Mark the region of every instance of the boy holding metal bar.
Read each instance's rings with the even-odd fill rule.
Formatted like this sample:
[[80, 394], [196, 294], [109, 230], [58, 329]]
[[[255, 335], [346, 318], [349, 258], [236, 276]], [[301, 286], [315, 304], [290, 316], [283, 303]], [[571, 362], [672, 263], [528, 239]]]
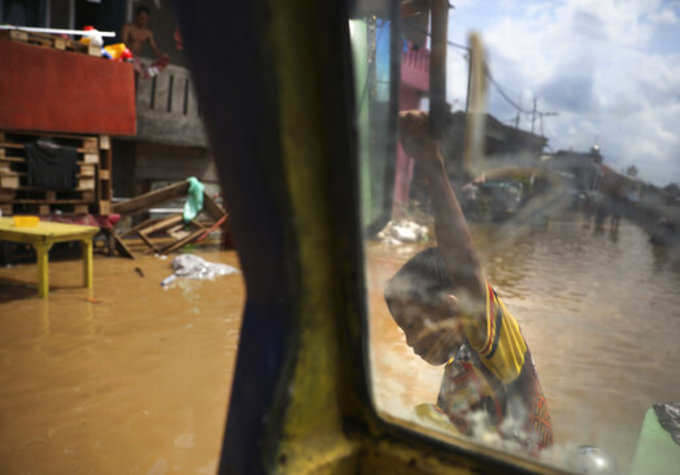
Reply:
[[446, 364], [437, 406], [463, 434], [474, 435], [478, 427], [497, 431], [503, 440], [515, 441], [533, 453], [552, 444], [553, 438], [550, 417], [529, 349], [517, 323], [484, 276], [462, 211], [447, 177], [438, 141], [432, 139], [429, 132], [427, 114], [422, 112], [405, 112], [400, 117], [402, 143], [408, 155], [418, 160], [428, 180], [438, 246], [421, 252], [407, 262], [386, 285], [385, 297], [392, 316], [405, 333], [407, 344], [428, 363], [435, 365]]

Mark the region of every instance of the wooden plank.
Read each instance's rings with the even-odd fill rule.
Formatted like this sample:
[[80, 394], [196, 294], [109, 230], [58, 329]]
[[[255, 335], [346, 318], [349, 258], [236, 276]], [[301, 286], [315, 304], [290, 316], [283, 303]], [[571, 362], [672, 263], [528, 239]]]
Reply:
[[65, 50], [66, 48], [66, 40], [63, 38], [57, 38], [59, 37], [53, 39], [53, 47], [56, 49], [61, 50]]
[[[104, 197], [103, 195], [102, 188], [102, 181], [98, 179], [96, 183], [95, 192], [97, 201], [101, 201], [108, 200], [108, 197]], [[101, 166], [99, 166], [98, 169], [101, 169]], [[97, 173], [98, 177], [99, 177], [99, 172]]]
[[[5, 158], [5, 150], [4, 148], [0, 148], [0, 159]], [[3, 139], [4, 138], [0, 137], [0, 141], [3, 141]]]
[[101, 135], [99, 138], [99, 148], [102, 150], [109, 150], [110, 148], [110, 137], [107, 135]]
[[83, 148], [88, 151], [96, 152], [98, 149], [98, 138], [96, 137], [88, 137], [83, 139]]
[[0, 32], [0, 38], [4, 38], [13, 41], [28, 42], [29, 36], [27, 32], [16, 30], [4, 30]]
[[94, 190], [95, 188], [95, 179], [93, 178], [86, 177], [82, 177], [78, 179], [78, 184], [76, 190], [80, 191], [89, 190]]
[[112, 212], [120, 214], [131, 214], [149, 209], [153, 206], [158, 204], [187, 194], [189, 183], [185, 181], [182, 181], [157, 190], [152, 191], [123, 202], [115, 203], [112, 207]]
[[0, 162], [0, 173], [12, 173], [11, 166], [12, 165], [8, 162]]
[[52, 132], [54, 131], [48, 132], [40, 130], [6, 130], [4, 135], [11, 135], [34, 136], [44, 138], [62, 138], [82, 141], [83, 139], [92, 138], [92, 135], [87, 135], [72, 133]]
[[0, 142], [0, 147], [8, 148], [23, 149], [25, 148], [23, 144], [17, 144], [9, 142], [2, 142], [1, 144]]
[[215, 221], [217, 221], [223, 217], [227, 212], [218, 204], [206, 193], [204, 191], [204, 197], [203, 210]]
[[13, 213], [13, 209], [11, 204], [0, 204], [0, 214], [3, 216], [11, 216]]
[[99, 214], [102, 215], [106, 215], [111, 214], [111, 205], [110, 201], [106, 201], [102, 200], [103, 201], [99, 201]]
[[142, 234], [149, 236], [155, 232], [171, 227], [177, 224], [182, 222], [183, 218], [183, 214], [177, 214], [159, 221], [139, 230], [138, 233]]
[[0, 201], [4, 202], [11, 201], [14, 199], [15, 195], [15, 191], [13, 190], [4, 189], [0, 189]]
[[50, 207], [51, 206], [47, 205], [42, 204], [44, 205], [39, 205], [38, 210], [39, 208], [38, 214], [41, 216], [49, 215], [50, 213]]
[[83, 155], [83, 160], [85, 163], [92, 164], [98, 164], [99, 162], [99, 154], [97, 153], [87, 153]]
[[[62, 202], [75, 202], [80, 203], [93, 201], [94, 193], [92, 190], [81, 191], [74, 189], [75, 190], [55, 191], [59, 193], [68, 193], [75, 196], [70, 197], [61, 199], [55, 197], [55, 202], [59, 203]], [[25, 186], [20, 186], [14, 189], [18, 191], [35, 192], [41, 192], [45, 193], [48, 191], [41, 187]], [[46, 201], [46, 197], [45, 199], [35, 200], [43, 202]]]
[[[113, 184], [111, 179], [100, 181], [100, 186], [102, 197], [103, 199], [110, 200], [113, 198]], [[101, 164], [101, 169], [106, 170], [109, 174], [110, 178], [112, 171], [112, 161], [113, 157], [112, 150], [110, 149], [103, 152], [103, 161]]]
[[185, 230], [185, 226], [182, 224], [178, 224], [166, 230], [166, 233], [176, 240], [181, 239], [187, 235], [188, 235], [189, 231]]
[[206, 238], [209, 234], [215, 231], [216, 231], [221, 225], [224, 231], [225, 225], [225, 224], [228, 218], [228, 214], [225, 214], [222, 218], [214, 223], [198, 238], [196, 242], [199, 242]]
[[12, 30], [10, 31], [4, 31], [0, 32], [0, 38], [5, 38], [16, 41], [26, 42], [30, 44], [35, 44], [59, 50], [73, 50], [84, 53], [86, 52], [86, 45], [84, 45], [56, 35], [47, 33], [22, 31], [18, 30]]
[[89, 176], [94, 177], [96, 173], [96, 165], [94, 164], [80, 164], [79, 167], [80, 169], [79, 174], [83, 176]]
[[79, 199], [68, 199], [49, 201], [45, 199], [24, 199], [15, 197], [12, 201], [12, 203], [17, 204], [46, 204], [61, 205], [65, 205], [86, 204], [86, 201]]
[[121, 236], [124, 236], [136, 233], [138, 230], [142, 229], [150, 224], [160, 221], [160, 219], [156, 218], [152, 218], [145, 220], [141, 223], [140, 223], [121, 234]]
[[197, 239], [204, 233], [204, 229], [200, 228], [186, 237], [168, 246], [160, 251], [161, 254], [167, 254], [184, 246], [185, 245], [190, 243]]
[[159, 252], [159, 250], [146, 234], [142, 232], [137, 232], [138, 235], [147, 246], [151, 249], [156, 252]]
[[[2, 142], [1, 144], [0, 142], [0, 147], [18, 149], [23, 149], [26, 147], [22, 144], [20, 144], [8, 142]], [[80, 147], [75, 149], [77, 153], [86, 154], [90, 155], [93, 151], [93, 149]], [[99, 159], [98, 154], [93, 154], [97, 156], [97, 163]]]
[[74, 206], [74, 214], [88, 214], [89, 212], [89, 206], [85, 204], [79, 204]]
[[[43, 188], [24, 186], [20, 186], [17, 188], [10, 189], [14, 192], [18, 191], [29, 192], [33, 194], [44, 193], [44, 197], [40, 198], [34, 197], [22, 197], [16, 198], [16, 202], [25, 204], [38, 203], [71, 204], [79, 204], [94, 203], [94, 192], [90, 190], [88, 191], [79, 191], [75, 190], [63, 191], [46, 190]], [[61, 193], [61, 197], [57, 197], [57, 193]], [[6, 188], [0, 188], [1, 191]], [[62, 196], [66, 194], [66, 197]]]
[[28, 43], [31, 44], [43, 47], [52, 48], [53, 46], [53, 41], [49, 39], [40, 38], [34, 37], [30, 37], [29, 35]]
[[123, 240], [119, 238], [114, 234], [113, 236], [116, 248], [121, 255], [121, 256], [130, 258], [131, 259], [135, 259], [134, 255], [132, 252], [123, 241]]
[[120, 237], [113, 229], [101, 228], [102, 231], [107, 237], [110, 241], [113, 241], [114, 246], [121, 256], [133, 259], [135, 258], [132, 252]]
[[108, 170], [100, 169], [99, 174], [99, 179], [102, 180], [110, 180], [110, 170]]
[[2, 161], [14, 163], [22, 163], [22, 164], [26, 163], [26, 159], [21, 157], [20, 157], [0, 156], [0, 161]]
[[0, 188], [19, 189], [19, 175], [0, 174]]

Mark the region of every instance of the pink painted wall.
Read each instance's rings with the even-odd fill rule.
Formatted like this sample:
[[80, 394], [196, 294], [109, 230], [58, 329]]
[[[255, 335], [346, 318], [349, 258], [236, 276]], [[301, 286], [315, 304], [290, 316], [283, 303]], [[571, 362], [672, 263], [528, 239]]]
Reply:
[[[417, 109], [424, 92], [429, 90], [429, 51], [421, 49], [416, 51], [410, 49], [402, 54], [400, 100], [399, 107], [400, 111]], [[393, 196], [392, 219], [398, 219], [403, 215], [408, 206], [410, 191], [410, 186], [413, 175], [414, 160], [407, 156], [400, 142], [398, 142]]]

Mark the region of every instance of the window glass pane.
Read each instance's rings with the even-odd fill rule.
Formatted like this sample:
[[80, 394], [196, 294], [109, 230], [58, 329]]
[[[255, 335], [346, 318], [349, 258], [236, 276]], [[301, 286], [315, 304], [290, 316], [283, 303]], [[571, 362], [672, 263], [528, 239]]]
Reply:
[[[381, 24], [392, 34], [396, 31], [387, 6], [360, 1], [352, 26], [357, 92], [373, 396], [381, 415], [454, 435], [451, 441], [470, 440], [574, 471], [587, 471], [600, 464], [613, 472], [651, 473], [676, 466], [680, 452], [678, 427], [680, 302], [680, 171], [677, 134], [672, 125], [680, 118], [675, 84], [678, 80], [677, 5], [661, 3], [635, 4], [564, 2], [461, 2], [448, 12], [446, 99], [449, 109], [438, 149], [430, 146], [427, 115], [401, 119], [401, 136], [388, 125], [398, 110], [430, 111], [431, 11], [415, 2], [401, 2], [398, 48], [381, 38]], [[483, 65], [476, 74], [467, 35], [474, 30], [480, 32], [484, 49]], [[390, 110], [389, 83], [399, 80], [398, 105]], [[394, 59], [400, 60], [399, 78], [380, 76]], [[475, 84], [487, 85], [486, 101], [475, 101]], [[448, 190], [450, 186], [465, 216], [459, 220]], [[466, 126], [480, 138], [475, 142], [465, 135]], [[473, 144], [484, 145], [484, 154], [475, 154]], [[482, 102], [487, 114], [474, 114]]]

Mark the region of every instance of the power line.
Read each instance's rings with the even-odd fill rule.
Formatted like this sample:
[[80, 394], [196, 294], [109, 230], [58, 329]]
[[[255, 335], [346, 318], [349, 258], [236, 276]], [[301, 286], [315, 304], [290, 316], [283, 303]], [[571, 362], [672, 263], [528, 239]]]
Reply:
[[[537, 116], [539, 118], [541, 131], [541, 135], [543, 135], [543, 117], [560, 115], [556, 112], [546, 111], [538, 111], [536, 108], [536, 97], [534, 97], [534, 106], [532, 110], [525, 109], [514, 101], [505, 91], [501, 85], [495, 80], [490, 71], [490, 67], [486, 61], [483, 68], [485, 76], [495, 88], [502, 98], [510, 105], [517, 110], [517, 127], [520, 113], [532, 116], [532, 133], [534, 130], [534, 125]], [[460, 55], [468, 61], [468, 76], [470, 72], [469, 62], [471, 49], [467, 46], [463, 45], [447, 40], [447, 45], [467, 51], [467, 55]], [[405, 19], [402, 19], [410, 28], [431, 38], [431, 33], [424, 29], [412, 23]], [[470, 78], [468, 77], [468, 91], [467, 95], [469, 96], [469, 88]], [[466, 100], [466, 112], [467, 110], [467, 98]]]
[[[501, 96], [513, 107], [520, 112], [529, 115], [533, 114], [535, 112], [523, 108], [510, 98], [509, 96], [500, 85], [493, 77], [490, 72], [490, 69], [486, 63], [484, 70], [486, 75], [489, 80], [495, 87]], [[402, 20], [406, 23], [414, 30], [424, 34], [429, 37], [431, 37], [431, 33], [404, 19]], [[447, 44], [454, 47], [470, 52], [470, 48], [464, 45], [459, 44], [449, 40], [447, 40]], [[538, 113], [549, 115], [554, 115], [557, 113], [544, 113], [540, 112]], [[463, 55], [463, 58], [469, 60], [469, 55]]]
[[495, 86], [500, 95], [512, 106], [518, 111], [525, 114], [532, 114], [532, 111], [527, 110], [523, 108], [514, 101], [508, 95], [493, 77], [490, 72], [490, 69], [487, 64], [485, 64], [484, 71], [487, 77], [491, 84]]

